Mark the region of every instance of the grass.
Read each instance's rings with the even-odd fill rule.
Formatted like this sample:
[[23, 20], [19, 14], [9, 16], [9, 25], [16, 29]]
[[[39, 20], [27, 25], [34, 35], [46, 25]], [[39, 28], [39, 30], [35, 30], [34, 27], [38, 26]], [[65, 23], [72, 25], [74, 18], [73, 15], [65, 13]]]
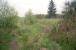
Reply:
[[[44, 48], [44, 47], [47, 48], [49, 50], [51, 42], [50, 43], [48, 38], [49, 33], [51, 33], [51, 29], [53, 29], [53, 27], [57, 26], [58, 23], [60, 22], [60, 19], [42, 19], [41, 21], [40, 19], [37, 19], [37, 21], [35, 23], [32, 24], [21, 24], [19, 25], [20, 26], [20, 29], [18, 31], [19, 34], [18, 34], [18, 36], [17, 36], [17, 41], [20, 47], [19, 47], [21, 50], [39, 50], [40, 48]], [[50, 30], [48, 31], [48, 30]], [[34, 19], [33, 19], [34, 20]], [[35, 20], [36, 20], [36, 19]], [[48, 45], [49, 44], [49, 45]], [[48, 46], [48, 47], [47, 47]]]

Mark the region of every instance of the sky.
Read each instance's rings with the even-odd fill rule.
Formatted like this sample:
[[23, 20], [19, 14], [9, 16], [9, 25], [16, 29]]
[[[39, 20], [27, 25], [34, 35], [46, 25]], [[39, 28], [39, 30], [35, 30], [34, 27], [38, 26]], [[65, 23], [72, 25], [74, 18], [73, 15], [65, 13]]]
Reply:
[[[35, 14], [47, 14], [48, 7], [49, 3], [50, 0], [7, 0], [10, 5], [15, 8], [18, 13], [19, 16], [24, 16], [24, 14], [26, 14], [29, 9], [32, 9], [32, 12]], [[54, 0], [56, 8], [57, 8], [57, 13], [61, 13], [61, 12], [64, 7], [65, 0]]]

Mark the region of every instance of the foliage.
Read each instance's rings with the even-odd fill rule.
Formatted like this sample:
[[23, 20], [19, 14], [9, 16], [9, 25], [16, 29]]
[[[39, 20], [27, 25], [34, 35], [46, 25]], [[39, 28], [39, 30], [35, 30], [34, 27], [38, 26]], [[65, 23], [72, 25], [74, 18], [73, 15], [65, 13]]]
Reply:
[[26, 14], [26, 15], [24, 19], [24, 23], [27, 24], [33, 24], [37, 22], [37, 20], [35, 16], [33, 15], [32, 10], [29, 10]]
[[[54, 49], [54, 47], [59, 46], [57, 45], [55, 46], [55, 44], [52, 44], [52, 42], [49, 41], [48, 36], [51, 31], [52, 27], [56, 26], [56, 24], [60, 21], [59, 19], [42, 19], [42, 20], [39, 20], [39, 18], [36, 23], [34, 23], [30, 25], [30, 24], [24, 24], [23, 27], [20, 27], [20, 29], [18, 30], [18, 32], [19, 33], [17, 37], [17, 42], [18, 42], [19, 48], [20, 50], [39, 50], [43, 48], [46, 48], [46, 49], [50, 50], [50, 49]], [[57, 20], [55, 21], [55, 20]], [[34, 20], [34, 19], [33, 19]], [[27, 22], [28, 22], [28, 21]], [[52, 22], [53, 22], [53, 23]], [[53, 48], [52, 48], [53, 47]]]
[[[51, 0], [48, 10], [48, 16], [47, 15], [42, 15], [43, 14], [35, 15], [33, 14], [31, 10], [30, 10], [26, 13], [25, 17], [19, 17], [19, 19], [15, 10], [11, 7], [10, 7], [6, 1], [4, 1], [0, 0], [0, 50], [10, 50], [9, 48], [11, 47], [10, 44], [11, 41], [13, 40], [17, 41], [18, 46], [18, 50], [76, 50], [76, 13], [75, 15], [76, 11], [76, 2], [75, 0], [70, 3], [69, 2], [65, 4], [66, 8], [63, 14], [64, 14], [64, 18], [62, 19], [53, 18], [52, 17], [55, 17], [56, 13], [55, 15], [56, 11], [55, 5], [53, 1], [54, 0]], [[53, 19], [49, 19], [43, 18], [46, 16]], [[37, 18], [36, 16], [37, 16], [39, 17]], [[18, 18], [18, 22], [17, 21]]]
[[7, 2], [2, 0], [2, 2], [0, 4], [0, 50], [9, 50], [9, 46], [8, 48], [10, 41], [15, 37], [13, 35], [15, 34], [11, 33], [15, 30], [16, 27], [17, 29], [16, 23], [17, 19], [17, 15], [14, 9], [9, 6]]
[[76, 19], [75, 21], [76, 17], [75, 12], [75, 8], [76, 7], [72, 6], [76, 4], [72, 2], [76, 2], [74, 1], [73, 1], [69, 4], [67, 4], [68, 8], [65, 10], [63, 22], [62, 20], [60, 24], [59, 23], [57, 28], [56, 26], [52, 31], [52, 35], [51, 33], [50, 37], [51, 35], [50, 39], [54, 41], [56, 41], [56, 43], [57, 43], [61, 46], [62, 50], [76, 50], [76, 45], [75, 41], [76, 43], [75, 37], [76, 39], [75, 35], [76, 37], [76, 30], [75, 32], [76, 28]]

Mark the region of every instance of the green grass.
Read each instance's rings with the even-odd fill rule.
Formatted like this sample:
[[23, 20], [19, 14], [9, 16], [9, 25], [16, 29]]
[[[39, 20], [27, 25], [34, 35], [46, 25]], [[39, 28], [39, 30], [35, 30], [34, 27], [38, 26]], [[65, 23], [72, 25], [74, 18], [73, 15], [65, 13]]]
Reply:
[[[17, 36], [17, 40], [21, 50], [39, 50], [40, 48], [44, 48], [44, 47], [48, 49], [49, 50], [51, 42], [49, 41], [48, 36], [50, 32], [51, 34], [51, 29], [53, 29], [53, 27], [57, 26], [57, 25], [60, 21], [60, 19], [40, 19], [42, 20], [38, 19], [37, 20], [35, 23], [31, 24], [21, 24], [20, 27], [19, 32], [18, 30], [19, 35]], [[49, 31], [47, 31], [48, 29], [49, 27]], [[33, 18], [33, 20], [34, 20], [34, 19]], [[35, 18], [35, 20], [36, 20], [36, 19]], [[47, 46], [48, 46], [48, 47], [47, 48]]]

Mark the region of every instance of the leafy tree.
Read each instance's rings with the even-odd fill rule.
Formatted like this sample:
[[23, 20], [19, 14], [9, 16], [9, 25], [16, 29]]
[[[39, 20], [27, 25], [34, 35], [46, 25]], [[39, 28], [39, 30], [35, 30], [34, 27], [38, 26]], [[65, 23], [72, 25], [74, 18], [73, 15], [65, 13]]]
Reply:
[[24, 20], [25, 24], [32, 24], [36, 22], [37, 21], [34, 15], [33, 14], [31, 9], [26, 13], [25, 18]]
[[71, 3], [71, 8], [73, 12], [72, 15], [75, 16], [76, 16], [75, 12], [76, 14], [76, 0], [73, 0]]
[[[9, 47], [9, 44], [13, 37], [14, 38], [14, 36], [13, 36], [15, 32], [14, 31], [15, 31], [16, 28], [17, 28], [16, 21], [17, 21], [17, 14], [13, 8], [9, 6], [8, 3], [5, 0], [0, 0], [0, 50], [10, 50], [8, 48]], [[14, 32], [14, 33], [13, 33]]]
[[56, 15], [56, 10], [55, 5], [53, 1], [54, 0], [51, 0], [49, 5], [48, 12], [48, 18], [54, 18]]
[[66, 8], [64, 12], [64, 15], [68, 17], [64, 17], [65, 19], [69, 19], [67, 18], [71, 19], [75, 16], [76, 16], [75, 12], [76, 14], [76, 1], [74, 0], [70, 2], [68, 2], [70, 1], [66, 2], [65, 7]]

